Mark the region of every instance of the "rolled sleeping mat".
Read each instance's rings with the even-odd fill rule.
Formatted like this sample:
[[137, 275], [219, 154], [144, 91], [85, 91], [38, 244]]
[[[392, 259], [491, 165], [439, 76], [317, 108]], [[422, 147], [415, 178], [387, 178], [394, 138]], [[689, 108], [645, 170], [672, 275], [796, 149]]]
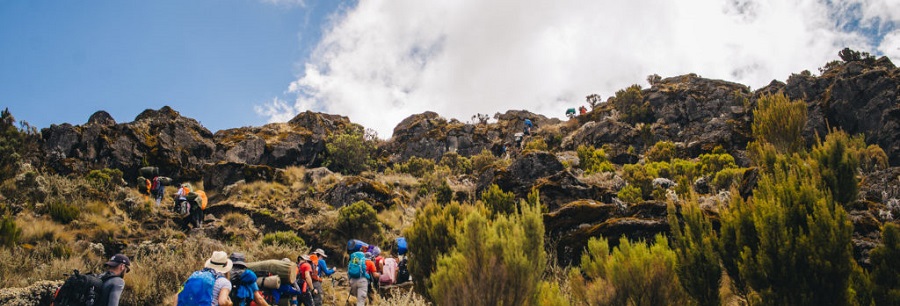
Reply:
[[157, 167], [143, 167], [139, 169], [139, 171], [140, 175], [146, 178], [150, 178], [151, 179], [154, 177], [159, 176], [159, 168]]
[[272, 275], [270, 276], [257, 278], [257, 284], [259, 288], [264, 289], [278, 289], [281, 285], [281, 278], [277, 275]]
[[348, 240], [348, 244], [347, 249], [349, 254], [351, 254], [355, 252], [360, 251], [363, 246], [368, 247], [368, 244], [360, 240], [354, 239]]
[[286, 284], [292, 284], [296, 282], [298, 273], [297, 266], [295, 263], [288, 261], [278, 260], [272, 259], [274, 260], [267, 260], [247, 263], [247, 268], [252, 270], [258, 274], [263, 275], [267, 272], [280, 277], [281, 283]]

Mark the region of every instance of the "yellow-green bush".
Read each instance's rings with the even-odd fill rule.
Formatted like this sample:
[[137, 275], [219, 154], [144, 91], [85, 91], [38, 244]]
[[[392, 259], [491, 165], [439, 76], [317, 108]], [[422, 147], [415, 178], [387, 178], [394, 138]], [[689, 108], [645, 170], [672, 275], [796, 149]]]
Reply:
[[11, 215], [7, 214], [0, 219], [0, 245], [8, 247], [13, 247], [20, 239], [22, 234], [22, 230], [16, 225], [15, 220]]
[[728, 168], [720, 171], [716, 173], [711, 182], [713, 187], [717, 190], [728, 190], [734, 184], [738, 184], [741, 182], [744, 172], [748, 169], [744, 168]]
[[404, 163], [398, 166], [395, 165], [396, 170], [402, 173], [407, 173], [412, 175], [416, 177], [422, 177], [426, 174], [434, 171], [435, 167], [435, 163], [432, 159], [413, 156]]
[[519, 305], [534, 304], [538, 287], [546, 258], [544, 247], [544, 227], [539, 204], [529, 204], [523, 200], [520, 213], [508, 215], [498, 215], [496, 219], [490, 220], [482, 213], [477, 211], [470, 212], [455, 233], [456, 243], [450, 252], [439, 258], [435, 272], [431, 276], [431, 286], [428, 291], [438, 305]]
[[807, 121], [807, 107], [805, 102], [801, 100], [796, 100], [792, 101], [782, 94], [776, 94], [774, 95], [763, 95], [757, 102], [757, 106], [753, 113], [752, 132], [755, 138], [760, 141], [764, 141], [774, 145], [778, 152], [783, 153], [789, 153], [798, 152], [804, 147], [804, 141], [801, 134], [804, 127]]
[[579, 167], [587, 174], [607, 172], [614, 172], [615, 170], [614, 166], [608, 159], [607, 155], [603, 149], [596, 149], [592, 146], [580, 145], [576, 150], [577, 155], [579, 158]]
[[263, 245], [277, 245], [293, 247], [301, 247], [305, 246], [305, 241], [301, 238], [294, 232], [290, 231], [275, 231], [277, 232], [269, 233], [264, 235], [261, 241]]
[[446, 166], [455, 174], [468, 174], [472, 172], [473, 165], [471, 159], [464, 156], [460, 156], [457, 152], [446, 152], [442, 157], [438, 165]]
[[672, 160], [676, 155], [676, 148], [674, 143], [670, 141], [660, 141], [655, 144], [649, 149], [645, 152], [645, 156], [648, 161], [656, 162], [661, 161], [667, 162]]
[[649, 102], [644, 101], [640, 85], [635, 84], [625, 89], [617, 91], [615, 97], [610, 98], [610, 102], [622, 115], [624, 121], [632, 123], [645, 122], [649, 122], [653, 121], [653, 115], [650, 107]]
[[48, 205], [49, 213], [52, 219], [63, 224], [67, 224], [75, 220], [80, 216], [81, 212], [80, 208], [76, 205], [64, 203], [63, 202], [53, 201]]
[[374, 208], [364, 201], [357, 201], [357, 202], [339, 209], [338, 220], [336, 226], [336, 230], [342, 234], [342, 238], [346, 240], [351, 239], [360, 239], [364, 241], [381, 241], [383, 231], [380, 223], [377, 218], [377, 214]]
[[529, 150], [546, 151], [548, 150], [548, 146], [546, 142], [545, 142], [543, 138], [537, 137], [525, 144], [525, 150]]
[[622, 201], [628, 203], [639, 203], [643, 201], [642, 192], [640, 187], [630, 184], [625, 186], [617, 192], [617, 198]]
[[713, 229], [711, 222], [701, 211], [695, 195], [691, 194], [680, 207], [680, 212], [674, 203], [670, 202], [667, 209], [667, 216], [672, 235], [673, 249], [677, 255], [678, 263], [676, 267], [676, 272], [685, 291], [700, 305], [720, 305], [719, 290], [722, 272], [718, 250], [718, 235]]
[[504, 192], [497, 184], [492, 184], [488, 189], [483, 191], [480, 196], [481, 201], [492, 214], [509, 214], [515, 212], [516, 206], [515, 195], [511, 192]]
[[[824, 142], [819, 141], [813, 148], [810, 154], [810, 158], [817, 162], [819, 174], [825, 187], [830, 191], [835, 201], [842, 204], [847, 204], [856, 199], [858, 191], [858, 182], [856, 176], [856, 171], [858, 163], [858, 154], [854, 151], [858, 148], [853, 148], [850, 137], [847, 133], [839, 130], [834, 130], [827, 135]], [[862, 146], [857, 149], [866, 150]]]
[[415, 284], [415, 291], [429, 299], [428, 290], [431, 286], [430, 276], [434, 273], [437, 266], [438, 258], [449, 251], [456, 243], [456, 237], [453, 233], [457, 231], [458, 224], [474, 207], [453, 202], [445, 206], [440, 205], [434, 202], [430, 202], [422, 208], [417, 211], [413, 225], [405, 230], [404, 234], [409, 244], [415, 246], [409, 249], [409, 269], [411, 277]]
[[632, 242], [622, 237], [618, 246], [610, 254], [608, 241], [604, 238], [591, 238], [588, 242], [587, 249], [581, 258], [580, 268], [587, 280], [576, 274], [569, 280], [577, 287], [575, 296], [580, 302], [589, 304], [628, 305], [684, 305], [689, 301], [679, 282], [676, 271], [677, 256], [669, 247], [667, 240], [664, 235], [657, 235], [652, 246], [642, 241]]
[[112, 190], [117, 183], [122, 181], [123, 174], [121, 170], [117, 169], [106, 168], [98, 170], [92, 170], [87, 174], [86, 179], [95, 188], [101, 190]]
[[900, 305], [900, 227], [892, 223], [885, 223], [882, 233], [882, 244], [874, 249], [870, 253], [872, 266], [871, 277], [871, 282], [873, 286], [872, 294], [877, 305]]
[[479, 154], [472, 156], [471, 160], [472, 164], [472, 169], [477, 173], [484, 171], [488, 167], [494, 165], [498, 158], [492, 154], [488, 149], [484, 149]]
[[363, 133], [353, 132], [330, 135], [326, 142], [326, 150], [328, 154], [325, 161], [325, 165], [332, 170], [347, 174], [357, 174], [370, 168], [375, 162], [371, 156], [375, 149], [374, 142], [364, 139]]

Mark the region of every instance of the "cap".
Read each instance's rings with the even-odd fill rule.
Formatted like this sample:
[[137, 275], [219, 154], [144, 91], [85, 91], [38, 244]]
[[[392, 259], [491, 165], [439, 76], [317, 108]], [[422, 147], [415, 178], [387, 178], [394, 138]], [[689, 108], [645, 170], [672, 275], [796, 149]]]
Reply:
[[129, 271], [130, 269], [130, 260], [126, 255], [122, 254], [115, 254], [115, 255], [111, 257], [109, 261], [105, 263], [106, 266], [113, 267], [117, 267], [122, 264], [124, 264]]
[[246, 258], [244, 254], [243, 253], [235, 252], [230, 255], [229, 258], [233, 263], [234, 266], [239, 266], [246, 267]]

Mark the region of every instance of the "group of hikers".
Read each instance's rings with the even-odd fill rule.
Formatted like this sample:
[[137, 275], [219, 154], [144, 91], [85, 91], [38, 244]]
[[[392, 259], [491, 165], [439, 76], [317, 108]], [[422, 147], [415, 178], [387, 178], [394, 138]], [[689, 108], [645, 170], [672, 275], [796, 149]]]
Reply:
[[[173, 211], [177, 214], [183, 216], [187, 216], [185, 226], [191, 225], [195, 228], [201, 227], [204, 219], [208, 201], [205, 192], [201, 190], [194, 190], [189, 183], [183, 183], [178, 186], [176, 193], [173, 196], [174, 200]], [[139, 170], [140, 175], [137, 179], [137, 184], [139, 191], [147, 196], [151, 196], [155, 199], [156, 209], [160, 209], [162, 200], [165, 194], [165, 186], [171, 185], [173, 181], [171, 178], [159, 175], [159, 169], [156, 167], [144, 167]]]
[[[287, 258], [260, 261], [249, 263], [243, 253], [236, 252], [229, 254], [223, 251], [214, 251], [200, 270], [193, 272], [182, 285], [175, 298], [175, 305], [265, 306], [277, 305], [286, 299], [290, 305], [323, 306], [323, 279], [337, 273], [337, 268], [329, 268], [326, 263], [327, 254], [321, 249], [316, 249], [311, 253], [298, 256], [295, 263]], [[410, 278], [405, 255], [407, 251], [406, 240], [401, 237], [396, 239], [396, 259], [385, 255], [379, 247], [354, 239], [348, 242], [349, 262], [347, 266], [349, 289], [345, 302], [349, 302], [352, 296], [356, 298], [356, 305], [365, 305], [373, 299], [377, 290], [398, 284], [410, 283]], [[131, 261], [125, 254], [115, 254], [105, 265], [106, 271], [101, 274], [81, 274], [76, 270], [54, 294], [52, 306], [82, 305], [117, 306], [125, 288], [125, 275], [130, 272]], [[336, 294], [332, 293], [333, 301]]]

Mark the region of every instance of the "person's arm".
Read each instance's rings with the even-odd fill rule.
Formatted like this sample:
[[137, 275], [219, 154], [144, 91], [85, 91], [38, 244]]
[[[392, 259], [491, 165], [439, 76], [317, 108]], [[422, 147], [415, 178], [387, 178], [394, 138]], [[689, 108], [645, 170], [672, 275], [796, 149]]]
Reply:
[[124, 289], [124, 280], [121, 278], [116, 278], [112, 280], [112, 281], [108, 298], [108, 306], [118, 306], [121, 295]]
[[319, 259], [318, 265], [319, 267], [319, 271], [322, 271], [325, 275], [326, 276], [331, 276], [336, 271], [333, 269], [329, 269], [324, 259]]
[[265, 300], [265, 299], [259, 291], [255, 291], [254, 294], [254, 302], [255, 302], [257, 306], [269, 306], [269, 305]]
[[225, 287], [220, 290], [218, 297], [218, 302], [220, 306], [231, 306], [233, 305], [231, 300], [230, 299], [229, 295], [231, 287]]
[[309, 288], [311, 288], [314, 293], [317, 293], [317, 289], [313, 286], [313, 284], [311, 276], [311, 271], [307, 271], [303, 274], [305, 274], [306, 284]]

